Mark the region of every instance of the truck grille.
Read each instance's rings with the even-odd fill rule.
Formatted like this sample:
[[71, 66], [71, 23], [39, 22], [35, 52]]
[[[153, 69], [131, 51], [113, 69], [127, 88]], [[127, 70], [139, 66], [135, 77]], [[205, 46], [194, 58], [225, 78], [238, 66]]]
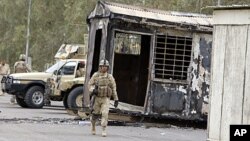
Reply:
[[3, 76], [3, 79], [2, 77], [1, 83], [10, 84], [14, 83], [13, 82], [13, 77], [11, 76]]

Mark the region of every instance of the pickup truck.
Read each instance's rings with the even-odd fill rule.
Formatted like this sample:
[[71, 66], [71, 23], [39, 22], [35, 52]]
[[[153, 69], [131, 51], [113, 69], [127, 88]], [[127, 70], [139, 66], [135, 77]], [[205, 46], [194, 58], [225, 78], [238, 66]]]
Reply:
[[[60, 79], [63, 80], [70, 80], [75, 78], [76, 74], [77, 67], [79, 63], [87, 60], [81, 59], [67, 59], [65, 60], [61, 60], [49, 68], [44, 72], [19, 73], [11, 74], [3, 77], [1, 81], [2, 88], [3, 92], [5, 92], [12, 95], [16, 95], [16, 100], [18, 104], [22, 107], [29, 108], [42, 108], [44, 105], [44, 96], [46, 84], [47, 80], [53, 76], [53, 74], [55, 75], [59, 75], [60, 73]], [[53, 95], [49, 96], [50, 100], [63, 101], [65, 95], [62, 93], [59, 95]], [[83, 82], [82, 85], [80, 86], [83, 86]]]

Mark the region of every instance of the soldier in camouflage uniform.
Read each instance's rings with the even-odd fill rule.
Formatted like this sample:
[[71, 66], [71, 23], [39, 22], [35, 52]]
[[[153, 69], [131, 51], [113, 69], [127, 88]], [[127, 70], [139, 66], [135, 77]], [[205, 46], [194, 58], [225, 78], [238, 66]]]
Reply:
[[[0, 62], [0, 83], [1, 81], [3, 76], [6, 75], [10, 74], [10, 68], [8, 64], [6, 63], [5, 62], [4, 60]], [[1, 84], [1, 82], [0, 85], [0, 96], [5, 94], [2, 92]]]
[[[31, 71], [30, 67], [26, 64], [25, 59], [26, 61], [26, 56], [23, 54], [21, 54], [19, 58], [19, 61], [15, 62], [14, 67], [14, 73], [24, 73], [31, 72]], [[10, 100], [11, 103], [15, 103], [15, 99], [16, 99], [15, 95], [13, 95]]]
[[21, 54], [19, 58], [19, 62], [18, 60], [14, 65], [14, 73], [24, 73], [31, 72], [31, 70], [29, 66], [28, 67], [28, 63], [27, 65], [25, 61], [26, 60], [26, 56], [23, 54]]
[[[116, 88], [116, 84], [114, 79], [112, 75], [107, 73], [109, 66], [109, 64], [107, 60], [101, 60], [99, 64], [99, 71], [94, 73], [90, 80], [88, 84], [89, 90], [91, 94], [96, 96], [95, 99], [93, 106], [93, 111], [91, 115], [91, 131], [94, 136], [96, 133], [95, 126], [97, 118], [98, 120], [98, 115], [102, 115], [101, 116], [102, 136], [104, 137], [107, 136], [106, 129], [108, 121], [109, 108], [110, 102], [110, 98], [113, 97], [114, 101], [114, 103], [115, 109], [118, 105], [118, 98]], [[96, 86], [97, 84], [97, 88]]]

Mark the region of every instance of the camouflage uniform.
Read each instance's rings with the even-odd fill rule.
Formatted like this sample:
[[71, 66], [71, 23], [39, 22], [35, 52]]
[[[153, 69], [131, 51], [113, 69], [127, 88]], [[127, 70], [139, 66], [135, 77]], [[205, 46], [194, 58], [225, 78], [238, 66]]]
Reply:
[[29, 66], [24, 62], [26, 61], [21, 60], [19, 61], [17, 61], [14, 66], [14, 73], [22, 73], [31, 72], [31, 70]]
[[[15, 62], [14, 67], [14, 73], [24, 73], [31, 72], [31, 71], [30, 67], [26, 64], [25, 59], [25, 55], [23, 54], [21, 54], [19, 58], [19, 61]], [[16, 98], [14, 94], [10, 100], [11, 103], [15, 103], [15, 100]]]
[[102, 136], [106, 136], [106, 129], [108, 121], [109, 107], [110, 103], [110, 99], [112, 96], [114, 100], [118, 102], [118, 98], [116, 88], [116, 84], [114, 79], [112, 75], [107, 73], [108, 72], [103, 73], [99, 72], [95, 72], [91, 78], [88, 85], [89, 87], [89, 91], [92, 93], [94, 91], [95, 85], [98, 85], [98, 93], [97, 93], [93, 107], [93, 111], [91, 117], [92, 130], [92, 134], [95, 134], [95, 124], [99, 114], [100, 116], [101, 114], [101, 120], [102, 132]]
[[[0, 82], [1, 82], [3, 75], [7, 75], [10, 74], [10, 69], [9, 65], [4, 62], [3, 61], [0, 65]], [[1, 83], [0, 85], [0, 95], [4, 95], [3, 91], [2, 93]]]

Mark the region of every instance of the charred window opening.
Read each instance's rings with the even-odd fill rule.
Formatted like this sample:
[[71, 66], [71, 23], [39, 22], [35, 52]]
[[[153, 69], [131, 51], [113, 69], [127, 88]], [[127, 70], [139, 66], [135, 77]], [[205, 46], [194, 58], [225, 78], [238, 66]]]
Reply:
[[140, 54], [141, 46], [141, 36], [139, 35], [126, 33], [116, 32], [115, 37], [115, 53], [126, 54], [138, 55]]
[[154, 63], [155, 73], [154, 75], [156, 79], [165, 80], [165, 79], [174, 80], [186, 80], [187, 78], [188, 68], [191, 60], [192, 44], [192, 38], [175, 36], [157, 35], [155, 44], [156, 43], [154, 51]]

